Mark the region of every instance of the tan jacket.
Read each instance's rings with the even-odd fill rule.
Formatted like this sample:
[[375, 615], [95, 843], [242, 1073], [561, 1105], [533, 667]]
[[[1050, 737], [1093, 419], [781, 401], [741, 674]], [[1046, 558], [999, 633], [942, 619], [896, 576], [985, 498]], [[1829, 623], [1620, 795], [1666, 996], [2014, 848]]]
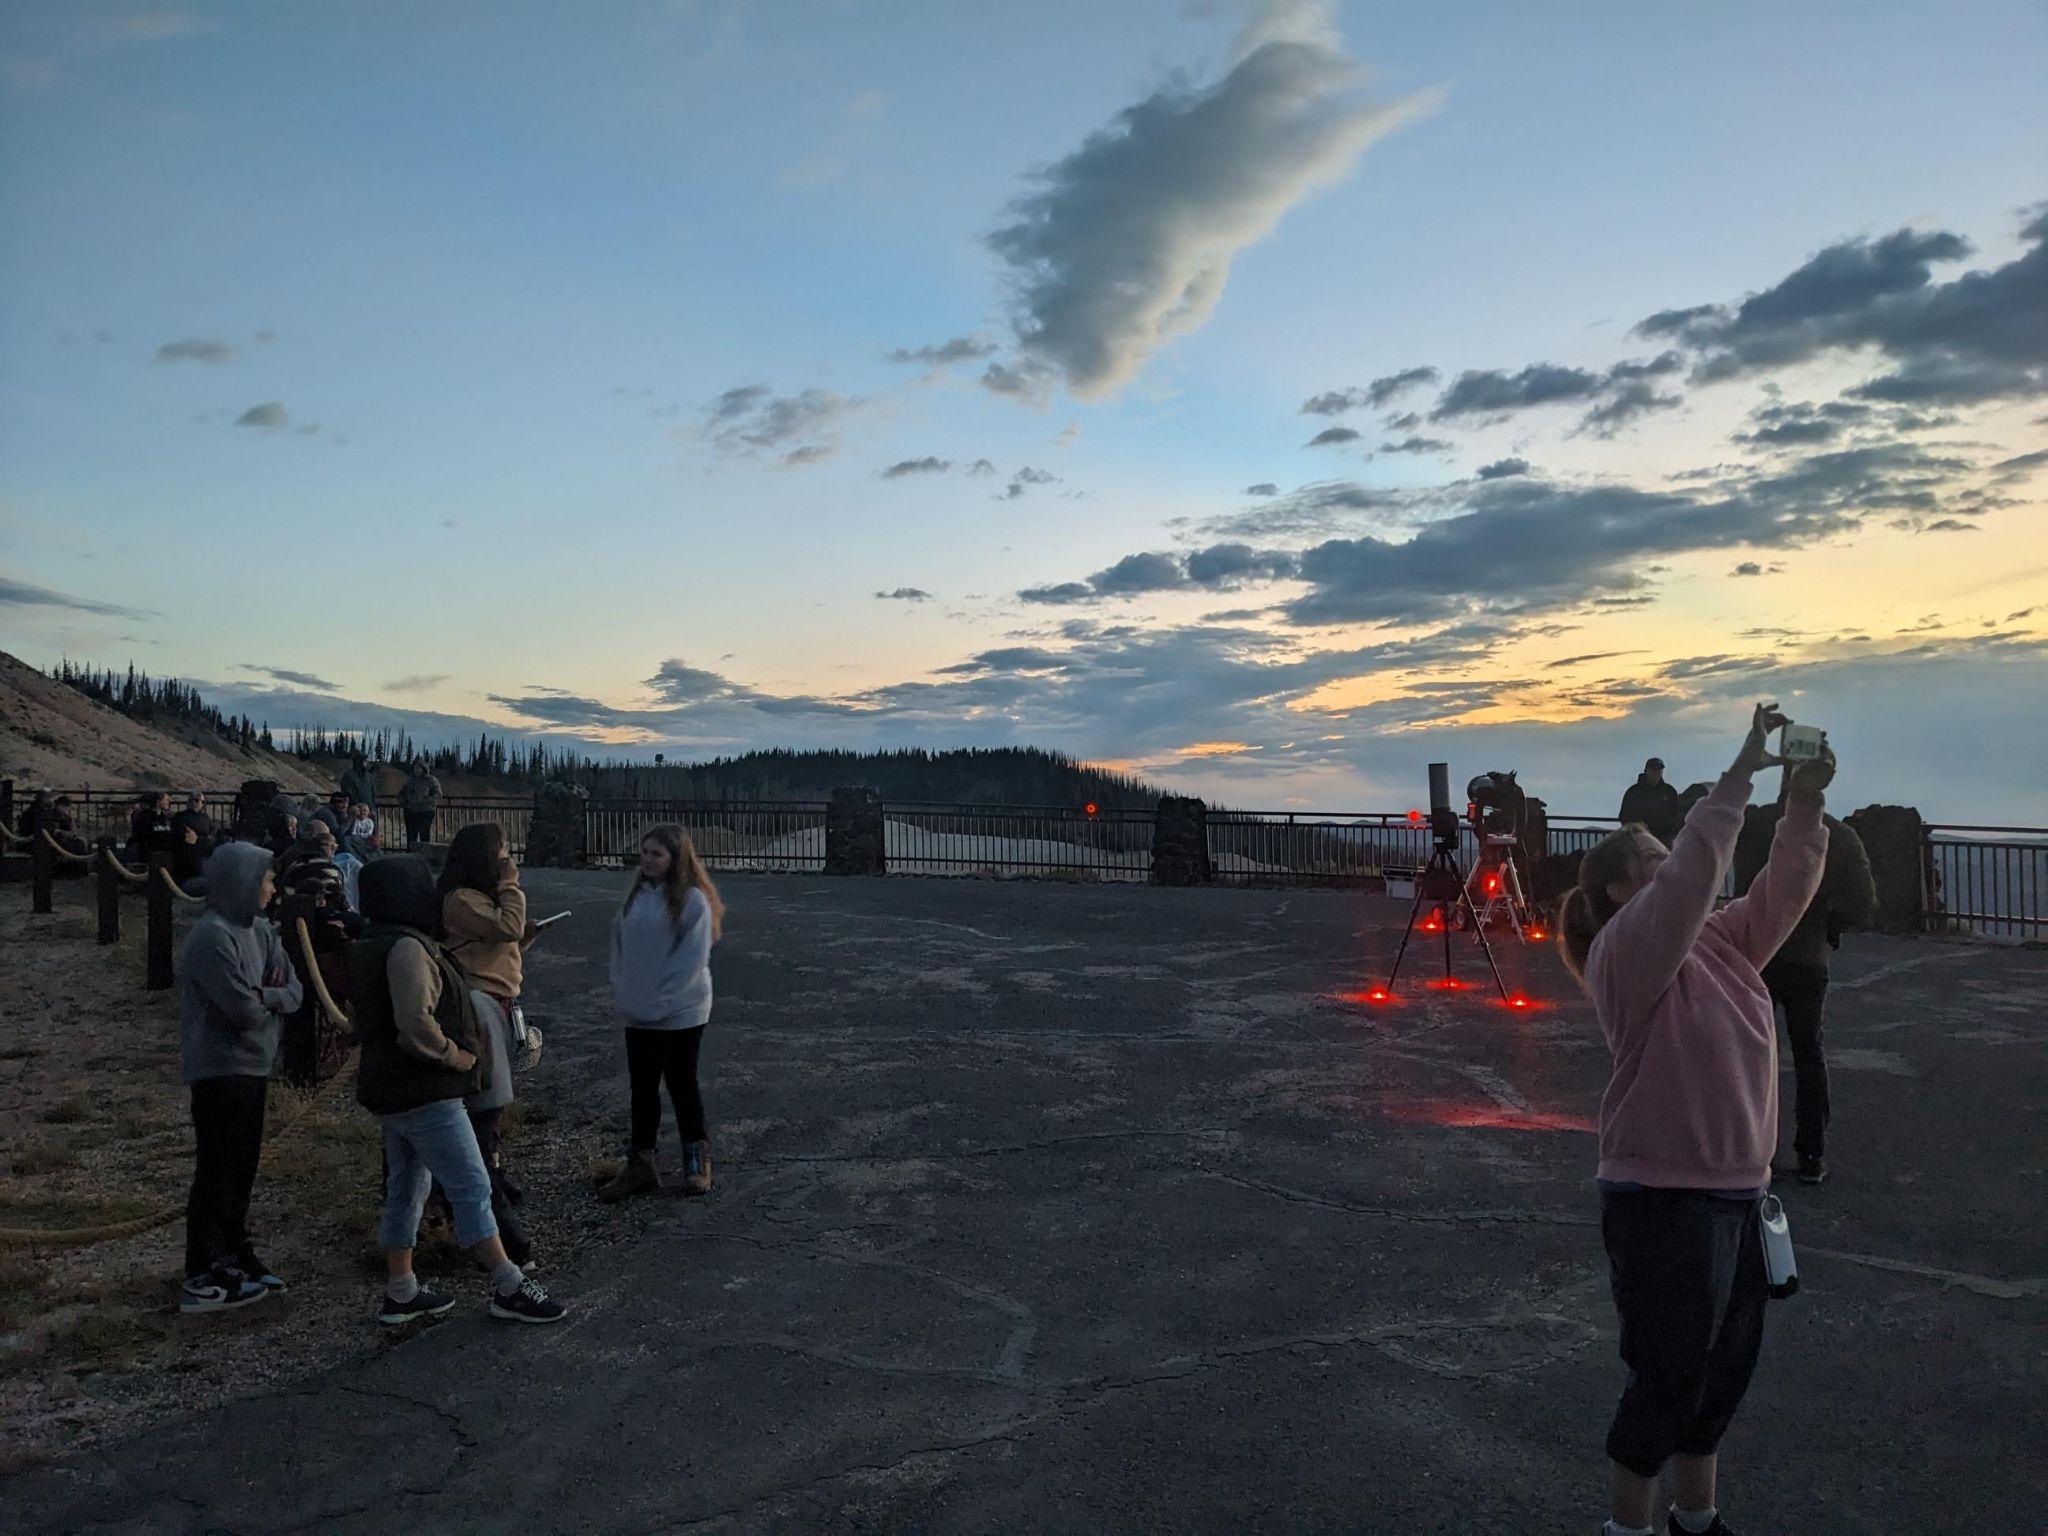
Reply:
[[521, 943], [527, 921], [527, 898], [514, 875], [489, 895], [466, 888], [449, 892], [443, 900], [443, 923], [449, 955], [479, 989], [504, 1002], [518, 998], [523, 987], [523, 954]]
[[414, 1056], [465, 1072], [475, 1066], [478, 1057], [445, 1035], [436, 1017], [443, 990], [442, 974], [425, 948], [417, 941], [406, 937], [393, 946], [386, 961], [386, 975], [391, 993], [394, 1020], [400, 1044]]

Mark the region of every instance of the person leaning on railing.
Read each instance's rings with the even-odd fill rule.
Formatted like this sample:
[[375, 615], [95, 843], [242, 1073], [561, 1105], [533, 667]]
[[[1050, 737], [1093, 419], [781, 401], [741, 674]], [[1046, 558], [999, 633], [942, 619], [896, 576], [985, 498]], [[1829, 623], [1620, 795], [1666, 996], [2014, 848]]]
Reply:
[[1598, 1180], [1602, 1230], [1628, 1379], [1608, 1431], [1610, 1536], [1650, 1536], [1660, 1474], [1671, 1463], [1676, 1495], [1670, 1530], [1727, 1536], [1716, 1507], [1717, 1447], [1746, 1391], [1762, 1346], [1766, 1295], [1760, 1208], [1778, 1135], [1776, 1028], [1760, 971], [1793, 930], [1820, 885], [1828, 841], [1821, 801], [1835, 769], [1832, 756], [1797, 766], [1765, 868], [1747, 894], [1716, 910], [1756, 771], [1769, 762], [1765, 736], [1786, 721], [1772, 705], [1758, 704], [1742, 748], [1711, 794], [1693, 810], [1670, 851], [1638, 824], [1619, 829], [1588, 852], [1560, 917], [1560, 943], [1567, 964], [1586, 986], [1614, 1059], [1600, 1111]]

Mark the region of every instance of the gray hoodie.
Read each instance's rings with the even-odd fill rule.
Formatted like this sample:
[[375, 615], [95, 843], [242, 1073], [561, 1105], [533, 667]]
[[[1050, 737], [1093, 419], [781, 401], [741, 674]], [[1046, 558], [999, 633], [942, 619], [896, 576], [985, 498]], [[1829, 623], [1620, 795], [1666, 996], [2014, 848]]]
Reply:
[[631, 1028], [684, 1030], [707, 1023], [714, 992], [708, 962], [712, 941], [710, 908], [702, 892], [693, 888], [687, 891], [679, 923], [672, 926], [665, 900], [659, 889], [642, 885], [634, 891], [625, 911], [615, 920], [612, 937], [610, 972], [617, 1006]]
[[182, 1006], [183, 1077], [186, 1083], [228, 1075], [269, 1076], [281, 1033], [281, 1016], [301, 1007], [303, 990], [274, 926], [258, 914], [260, 888], [272, 859], [260, 845], [231, 841], [217, 848], [206, 863], [207, 907], [189, 933], [179, 959]]

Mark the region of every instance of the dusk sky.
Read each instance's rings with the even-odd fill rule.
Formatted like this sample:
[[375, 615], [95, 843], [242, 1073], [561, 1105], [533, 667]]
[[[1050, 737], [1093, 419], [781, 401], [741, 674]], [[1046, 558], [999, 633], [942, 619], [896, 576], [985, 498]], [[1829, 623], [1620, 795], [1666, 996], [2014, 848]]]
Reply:
[[1251, 808], [1378, 811], [1416, 803], [1426, 761], [1517, 770], [1558, 812], [1608, 813], [1649, 751], [1683, 784], [1725, 767], [1755, 698], [1828, 729], [1843, 761], [1837, 804], [1908, 803], [1940, 821], [2048, 821], [2048, 7], [2022, 3], [1663, 6], [849, 0], [138, 6], [16, 1], [0, 16], [0, 646], [33, 662], [135, 663], [272, 722], [538, 734], [672, 760], [771, 746], [1042, 745]]

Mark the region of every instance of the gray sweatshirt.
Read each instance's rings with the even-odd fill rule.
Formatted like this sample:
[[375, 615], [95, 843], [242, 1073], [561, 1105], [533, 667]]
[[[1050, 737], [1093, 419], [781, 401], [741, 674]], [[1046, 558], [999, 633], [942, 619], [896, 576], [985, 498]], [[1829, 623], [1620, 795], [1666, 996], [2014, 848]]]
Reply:
[[272, 858], [266, 849], [252, 843], [230, 842], [216, 849], [206, 864], [207, 906], [187, 937], [178, 964], [181, 987], [183, 1080], [187, 1083], [228, 1075], [268, 1076], [272, 1070], [281, 1031], [281, 1016], [302, 1006], [303, 989], [272, 923], [258, 915], [260, 888]]
[[617, 1007], [630, 1027], [679, 1030], [703, 1026], [709, 1019], [713, 996], [708, 960], [712, 943], [710, 906], [700, 890], [687, 891], [679, 924], [671, 925], [667, 904], [660, 890], [643, 886], [635, 890], [625, 911], [615, 920], [612, 937], [610, 972]]

